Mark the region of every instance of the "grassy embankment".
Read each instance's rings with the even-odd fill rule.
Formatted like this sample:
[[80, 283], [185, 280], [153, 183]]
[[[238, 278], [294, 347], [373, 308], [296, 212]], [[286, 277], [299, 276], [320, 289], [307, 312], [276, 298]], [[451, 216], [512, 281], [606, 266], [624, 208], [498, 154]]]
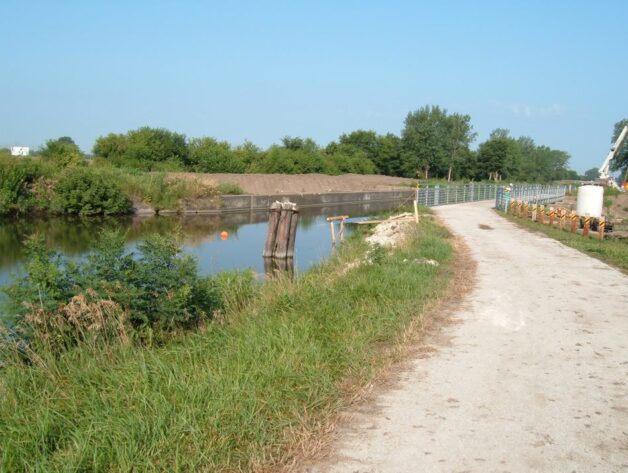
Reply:
[[510, 220], [527, 229], [541, 232], [552, 238], [557, 240], [564, 244], [618, 268], [625, 273], [628, 273], [628, 241], [619, 239], [607, 239], [600, 241], [597, 237], [597, 233], [591, 232], [590, 237], [584, 237], [578, 233], [574, 234], [566, 230], [561, 231], [559, 228], [529, 220], [519, 218], [512, 215], [500, 212], [500, 214], [505, 216]]
[[[349, 270], [347, 264], [365, 259], [367, 244], [357, 235], [349, 239], [330, 260], [304, 274], [293, 283], [280, 279], [270, 280], [250, 302], [242, 307], [236, 292], [230, 295], [237, 310], [227, 311], [223, 320], [210, 322], [203, 331], [180, 336], [160, 347], [108, 346], [100, 350], [73, 349], [57, 357], [42, 355], [41, 361], [31, 366], [9, 365], [0, 371], [0, 470], [9, 471], [244, 471], [268, 468], [287, 462], [307, 436], [320, 433], [342, 406], [393, 357], [394, 349], [415, 321], [420, 325], [426, 310], [434, 300], [446, 293], [453, 275], [453, 249], [447, 231], [425, 218], [406, 247], [390, 253], [378, 250], [371, 252], [371, 262]], [[421, 257], [440, 261], [439, 267], [417, 263]]]

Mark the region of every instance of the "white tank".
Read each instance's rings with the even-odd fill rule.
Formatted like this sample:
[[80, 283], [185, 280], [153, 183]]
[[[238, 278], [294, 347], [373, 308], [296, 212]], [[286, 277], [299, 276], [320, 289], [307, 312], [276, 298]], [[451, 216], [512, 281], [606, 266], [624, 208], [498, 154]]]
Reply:
[[577, 209], [576, 209], [578, 216], [584, 216], [587, 214], [594, 218], [598, 218], [602, 216], [603, 208], [603, 203], [604, 189], [602, 186], [590, 185], [584, 185], [578, 188], [577, 197]]

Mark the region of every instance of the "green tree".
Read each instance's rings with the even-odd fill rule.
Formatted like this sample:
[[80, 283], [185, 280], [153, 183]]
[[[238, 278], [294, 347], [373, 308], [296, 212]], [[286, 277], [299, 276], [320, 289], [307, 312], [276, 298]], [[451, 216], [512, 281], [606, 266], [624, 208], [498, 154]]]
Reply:
[[244, 164], [245, 168], [245, 172], [249, 171], [254, 165], [254, 163], [258, 162], [262, 157], [262, 153], [261, 149], [251, 142], [247, 140], [242, 144], [235, 147], [234, 152], [238, 160]]
[[422, 174], [426, 179], [430, 177], [430, 172], [435, 175], [440, 174], [447, 165], [448, 152], [447, 145], [447, 112], [439, 107], [428, 105], [408, 114], [405, 120], [402, 135], [402, 166], [403, 174], [408, 177], [416, 177]]
[[352, 145], [344, 144], [337, 144], [327, 149], [323, 157], [324, 163], [324, 172], [331, 174], [353, 173], [358, 174], [373, 174], [377, 172], [377, 168], [364, 151]]
[[109, 134], [98, 138], [95, 143], [92, 151], [95, 156], [101, 157], [111, 161], [119, 161], [126, 155], [128, 148], [128, 137], [124, 134], [119, 134], [111, 133]]
[[403, 174], [409, 177], [415, 177], [422, 173], [426, 179], [431, 174], [435, 176], [447, 176], [450, 181], [453, 176], [455, 168], [462, 165], [463, 160], [470, 157], [469, 146], [476, 136], [471, 125], [469, 115], [455, 114], [449, 115], [446, 109], [442, 109], [437, 106], [425, 106], [407, 115], [402, 133], [402, 152], [401, 157]]
[[71, 166], [79, 166], [85, 164], [85, 158], [80, 149], [70, 137], [65, 136], [54, 140], [48, 140], [43, 148], [38, 152], [44, 160], [55, 164], [55, 165], [63, 168]]
[[479, 178], [498, 181], [507, 178], [516, 177], [520, 168], [521, 152], [516, 140], [509, 136], [509, 131], [504, 129], [496, 129], [491, 134], [488, 140], [479, 145], [477, 158]]
[[[620, 146], [615, 157], [611, 163], [611, 170], [620, 171], [624, 176], [628, 175], [628, 136]], [[614, 126], [614, 132], [611, 141], [613, 145], [615, 143], [624, 127], [628, 125], [628, 118], [626, 118], [617, 122]]]
[[586, 171], [585, 172], [583, 176], [585, 180], [592, 181], [597, 180], [599, 176], [598, 172], [598, 168], [594, 167]]
[[[371, 130], [357, 130], [347, 134], [341, 135], [339, 139], [339, 145], [349, 146], [364, 153], [367, 158], [374, 164], [378, 174], [391, 175], [393, 176], [401, 174], [401, 142], [400, 138], [391, 133], [384, 135], [379, 135], [375, 132]], [[333, 141], [327, 148], [328, 152], [334, 152], [334, 147], [339, 146]]]
[[194, 171], [212, 173], [243, 173], [246, 169], [246, 165], [239, 155], [232, 150], [228, 142], [224, 141], [221, 142], [209, 137], [203, 138], [196, 138], [189, 141], [189, 153], [188, 164]]
[[319, 147], [315, 141], [310, 138], [305, 138], [285, 136], [282, 140], [283, 147], [295, 151], [303, 151], [309, 153], [314, 153], [318, 151]]
[[463, 166], [465, 159], [469, 159], [469, 145], [473, 142], [477, 135], [473, 130], [470, 116], [455, 113], [447, 118], [447, 142], [446, 142], [449, 158], [449, 163], [447, 175], [447, 180], [451, 181], [453, 172], [455, 167]]
[[111, 134], [97, 139], [93, 150], [95, 155], [108, 160], [117, 166], [126, 166], [149, 171], [160, 170], [182, 170], [188, 161], [188, 150], [185, 135], [173, 132], [163, 128], [142, 127], [128, 132], [124, 135]]

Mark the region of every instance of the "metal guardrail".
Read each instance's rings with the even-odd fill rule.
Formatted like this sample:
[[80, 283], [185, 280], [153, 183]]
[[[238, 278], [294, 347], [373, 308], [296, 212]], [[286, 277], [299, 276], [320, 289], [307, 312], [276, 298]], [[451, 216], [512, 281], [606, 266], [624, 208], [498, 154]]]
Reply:
[[423, 205], [428, 207], [478, 201], [492, 200], [496, 198], [496, 192], [500, 186], [493, 184], [469, 184], [465, 185], [443, 185], [427, 186], [417, 189], [415, 199], [419, 205]]
[[553, 203], [563, 199], [567, 190], [567, 186], [561, 185], [516, 185], [511, 188], [506, 186], [499, 186], [496, 191], [495, 202], [495, 208], [505, 211], [508, 207], [510, 200], [518, 200], [528, 202], [532, 204], [544, 204]]

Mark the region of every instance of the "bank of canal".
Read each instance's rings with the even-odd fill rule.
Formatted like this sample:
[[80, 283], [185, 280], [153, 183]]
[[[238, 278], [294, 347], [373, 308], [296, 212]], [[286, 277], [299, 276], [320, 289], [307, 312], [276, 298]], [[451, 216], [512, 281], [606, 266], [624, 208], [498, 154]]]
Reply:
[[[37, 233], [45, 235], [49, 247], [67, 256], [79, 258], [88, 252], [103, 229], [119, 229], [125, 233], [129, 250], [152, 234], [172, 234], [180, 230], [183, 241], [183, 251], [194, 256], [198, 260], [199, 272], [204, 275], [214, 274], [222, 271], [250, 268], [260, 275], [264, 273], [263, 247], [266, 236], [268, 212], [245, 212], [212, 215], [129, 217], [98, 219], [58, 218], [35, 219], [29, 218], [13, 219], [0, 221], [0, 286], [9, 283], [15, 275], [20, 273], [25, 258], [24, 241], [30, 236]], [[393, 202], [379, 202], [359, 205], [307, 208], [302, 208], [297, 235], [294, 262], [297, 273], [304, 271], [328, 255], [332, 247], [327, 216], [341, 215], [361, 216], [395, 208], [400, 204]]]

